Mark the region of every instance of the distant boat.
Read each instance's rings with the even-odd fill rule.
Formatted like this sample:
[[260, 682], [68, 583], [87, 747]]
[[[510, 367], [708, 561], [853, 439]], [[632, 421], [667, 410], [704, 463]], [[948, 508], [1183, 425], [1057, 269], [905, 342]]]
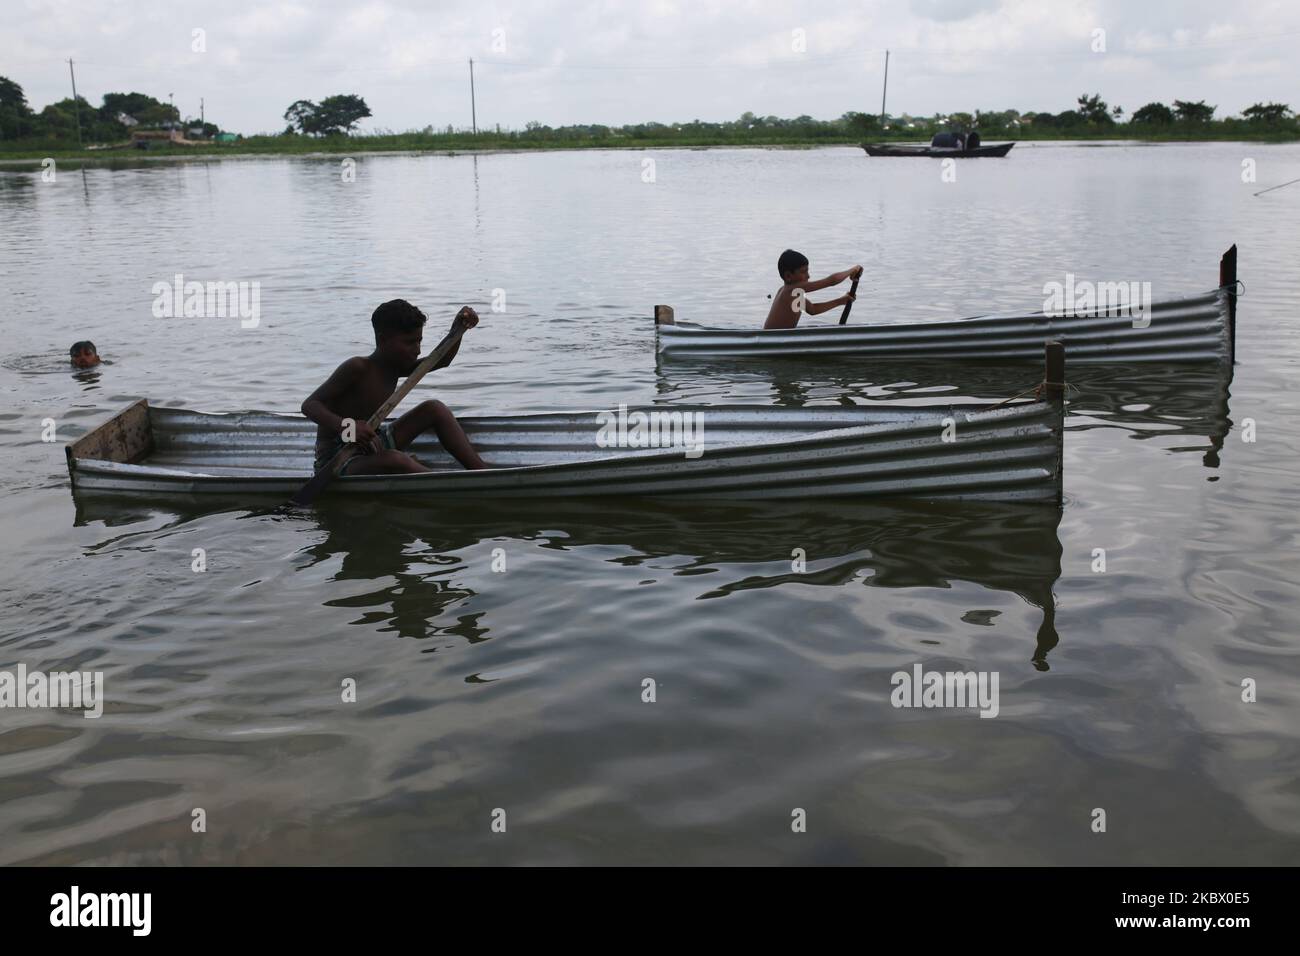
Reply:
[[963, 132], [942, 132], [934, 134], [929, 146], [898, 145], [884, 144], [876, 145], [862, 144], [869, 156], [918, 156], [968, 158], [1005, 156], [1013, 146], [1015, 142], [991, 146], [983, 146], [979, 131]]
[[875, 157], [911, 157], [915, 156], [932, 157], [974, 158], [989, 157], [1004, 157], [1016, 143], [1011, 142], [992, 146], [978, 146], [971, 148], [959, 149], [951, 147], [943, 147], [885, 144], [861, 144], [868, 155]]

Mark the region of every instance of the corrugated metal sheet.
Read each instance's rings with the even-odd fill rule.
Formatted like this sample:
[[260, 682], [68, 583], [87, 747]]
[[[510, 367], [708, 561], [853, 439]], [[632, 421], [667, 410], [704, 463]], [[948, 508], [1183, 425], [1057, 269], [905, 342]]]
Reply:
[[871, 325], [811, 325], [788, 330], [706, 328], [689, 323], [656, 326], [659, 353], [668, 358], [731, 357], [775, 357], [793, 355], [843, 355], [879, 358], [1001, 362], [1041, 362], [1045, 341], [1058, 340], [1065, 344], [1068, 364], [1155, 362], [1226, 362], [1230, 361], [1229, 291], [1220, 289], [1195, 297], [1152, 304], [1149, 325], [1135, 329], [1132, 317], [1098, 312], [1051, 318], [1042, 313], [985, 315], [960, 320]]
[[[1055, 501], [1060, 499], [1063, 408], [1056, 402], [1027, 402], [998, 406], [776, 408], [761, 406], [640, 406], [626, 411], [703, 414], [704, 453], [699, 458], [687, 458], [682, 449], [628, 449], [599, 447], [596, 440], [600, 425], [596, 412], [461, 419], [471, 440], [494, 469], [471, 473], [454, 464], [433, 438], [423, 437], [409, 449], [437, 471], [424, 475], [345, 476], [335, 480], [329, 493], [401, 493], [425, 496], [518, 498], [661, 495], [761, 499], [867, 496]], [[300, 418], [261, 413], [214, 415], [180, 410], [150, 408], [155, 451], [140, 465], [81, 459], [71, 462], [74, 490], [137, 493], [292, 494], [310, 475], [315, 426]], [[947, 418], [954, 422], [955, 442], [942, 441]]]

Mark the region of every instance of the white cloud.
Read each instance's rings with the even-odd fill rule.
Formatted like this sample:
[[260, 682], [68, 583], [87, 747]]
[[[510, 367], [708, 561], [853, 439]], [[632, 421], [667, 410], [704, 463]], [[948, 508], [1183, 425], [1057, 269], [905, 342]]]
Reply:
[[[841, 0], [807, 0], [797, 5], [756, 0], [529, 0], [448, 0], [431, 5], [417, 0], [282, 0], [135, 0], [128, 4], [96, 0], [28, 1], [0, 35], [0, 70], [22, 85], [36, 108], [68, 95], [67, 57], [77, 59], [78, 90], [96, 103], [104, 92], [138, 90], [162, 98], [175, 91], [177, 106], [192, 114], [204, 96], [209, 118], [240, 131], [279, 130], [283, 108], [296, 99], [358, 92], [372, 106], [372, 127], [394, 129], [469, 124], [467, 57], [474, 56], [479, 124], [519, 127], [532, 118], [549, 124], [733, 118], [744, 113], [833, 117], [853, 109], [878, 110], [883, 48], [891, 49], [889, 110], [919, 115], [978, 108], [1065, 110], [1085, 88], [1130, 111], [1153, 99], [1208, 99], [1229, 114], [1259, 100], [1293, 101], [1300, 86], [1300, 68], [1287, 51], [1300, 39], [1300, 5], [1274, 0], [1224, 4], [1216, 0], [921, 0], [846, 4]], [[199, 57], [190, 52], [190, 30], [198, 25], [207, 30], [208, 52]], [[1106, 29], [1110, 54], [1090, 53], [1092, 30]], [[807, 31], [807, 54], [791, 52], [791, 29]], [[493, 27], [506, 28], [506, 52], [491, 50]]]

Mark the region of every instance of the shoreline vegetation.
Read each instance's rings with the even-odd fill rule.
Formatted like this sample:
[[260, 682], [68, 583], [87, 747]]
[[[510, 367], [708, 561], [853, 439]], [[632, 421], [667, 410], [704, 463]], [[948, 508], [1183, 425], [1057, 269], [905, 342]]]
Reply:
[[362, 96], [336, 93], [319, 101], [297, 100], [284, 111], [284, 131], [244, 136], [224, 129], [202, 116], [185, 118], [173, 105], [139, 92], [105, 94], [99, 108], [80, 96], [48, 105], [38, 112], [30, 107], [21, 86], [0, 75], [0, 166], [42, 166], [46, 161], [98, 165], [154, 159], [371, 154], [390, 152], [441, 154], [596, 149], [803, 148], [888, 143], [928, 143], [936, 132], [978, 130], [985, 143], [1042, 141], [1152, 143], [1220, 141], [1300, 142], [1300, 120], [1286, 103], [1256, 103], [1237, 116], [1215, 119], [1216, 106], [1200, 101], [1149, 102], [1126, 117], [1123, 107], [1109, 105], [1097, 94], [1079, 95], [1075, 108], [1056, 113], [1012, 110], [939, 113], [932, 116], [879, 115], [850, 111], [835, 119], [819, 120], [805, 114], [792, 119], [747, 113], [732, 121], [649, 122], [615, 127], [597, 124], [552, 127], [529, 121], [523, 130], [434, 128], [398, 133], [387, 129], [358, 134], [357, 124], [373, 115]]
[[[642, 136], [584, 135], [537, 137], [504, 133], [430, 133], [424, 132], [339, 135], [326, 137], [263, 135], [244, 137], [230, 143], [162, 144], [143, 150], [127, 145], [81, 149], [59, 141], [42, 145], [12, 142], [0, 144], [0, 166], [39, 166], [47, 157], [67, 164], [107, 165], [148, 160], [244, 158], [288, 156], [355, 155], [394, 153], [447, 155], [605, 149], [810, 148], [885, 143], [929, 144], [930, 135], [900, 130], [896, 136], [887, 131], [875, 136], [831, 135], [646, 135]], [[981, 132], [987, 144], [1013, 140], [1019, 143], [1095, 143], [1099, 145], [1165, 144], [1238, 141], [1270, 143], [1300, 142], [1300, 130], [1197, 129], [1153, 131], [1127, 128], [1127, 123], [1104, 131], [1024, 130], [1005, 135]]]

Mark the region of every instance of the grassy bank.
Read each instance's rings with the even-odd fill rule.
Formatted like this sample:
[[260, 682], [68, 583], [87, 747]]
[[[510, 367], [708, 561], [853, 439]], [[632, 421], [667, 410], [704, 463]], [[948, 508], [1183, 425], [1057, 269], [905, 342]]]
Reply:
[[[132, 148], [82, 149], [62, 141], [0, 143], [0, 162], [35, 166], [48, 157], [67, 164], [101, 164], [144, 159], [202, 158], [238, 155], [292, 156], [296, 155], [401, 152], [459, 153], [466, 152], [596, 149], [709, 148], [811, 148], [823, 146], [853, 146], [863, 142], [929, 142], [929, 134], [902, 130], [864, 138], [836, 131], [813, 135], [750, 130], [709, 134], [673, 133], [670, 129], [656, 135], [567, 135], [523, 133], [420, 133], [316, 137], [272, 135], [247, 137], [235, 143], [165, 146], [141, 150]], [[1217, 141], [1300, 142], [1300, 132], [1289, 130], [1220, 129], [1216, 125], [1202, 128], [1156, 129], [1113, 127], [1103, 131], [1025, 130], [1004, 134], [989, 132], [984, 137], [986, 143], [1005, 141], [1127, 141], [1161, 143]]]

